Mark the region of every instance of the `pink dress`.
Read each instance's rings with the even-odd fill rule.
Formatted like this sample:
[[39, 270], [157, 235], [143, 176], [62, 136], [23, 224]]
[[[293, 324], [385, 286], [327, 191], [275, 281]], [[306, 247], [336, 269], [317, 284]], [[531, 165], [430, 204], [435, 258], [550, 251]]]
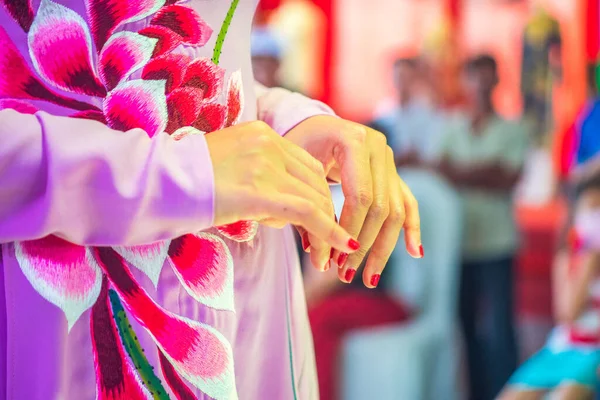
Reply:
[[283, 90], [260, 88], [253, 83], [249, 48], [251, 23], [256, 0], [0, 0], [0, 349], [0, 399], [20, 400], [155, 399], [318, 399], [315, 362], [298, 260], [291, 229], [273, 230], [248, 221], [212, 229], [214, 190], [212, 169], [204, 134], [244, 121], [262, 119], [282, 135], [309, 116], [332, 113], [325, 105]]

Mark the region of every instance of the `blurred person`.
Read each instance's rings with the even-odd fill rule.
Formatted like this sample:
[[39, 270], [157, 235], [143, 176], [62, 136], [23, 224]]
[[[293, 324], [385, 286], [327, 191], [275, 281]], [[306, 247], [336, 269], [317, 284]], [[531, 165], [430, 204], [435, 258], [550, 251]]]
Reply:
[[396, 166], [416, 166], [430, 162], [435, 159], [436, 142], [439, 138], [443, 125], [442, 115], [436, 108], [430, 97], [429, 91], [423, 81], [423, 75], [425, 71], [425, 67], [419, 58], [398, 58], [393, 65], [394, 81], [397, 93], [397, 106], [390, 112], [376, 119], [375, 123], [383, 127], [383, 131], [387, 134], [388, 142], [396, 153]]
[[274, 33], [267, 28], [263, 27], [258, 27], [252, 30], [251, 39], [251, 44], [252, 66], [254, 77], [257, 82], [268, 88], [281, 87], [280, 74], [282, 51], [282, 45]]
[[524, 129], [520, 124], [507, 121], [497, 114], [492, 102], [492, 94], [498, 82], [497, 65], [495, 59], [488, 55], [481, 55], [470, 60], [465, 64], [463, 76], [466, 94], [468, 98], [466, 115], [456, 115], [448, 124], [441, 142], [438, 170], [458, 189], [464, 202], [465, 216], [465, 231], [463, 241], [463, 262], [460, 295], [460, 316], [466, 343], [471, 400], [487, 400], [495, 397], [517, 365], [517, 350], [513, 322], [513, 266], [518, 240], [513, 214], [512, 192], [518, 182], [528, 149], [528, 138]]
[[572, 242], [570, 251], [556, 258], [553, 273], [553, 291], [554, 313], [558, 324], [553, 330], [545, 346], [521, 366], [510, 379], [505, 390], [500, 397], [501, 400], [513, 400], [542, 399], [547, 392], [552, 392], [558, 400], [579, 400], [592, 399], [598, 383], [598, 369], [600, 365], [600, 174], [591, 180], [581, 183], [577, 189]]
[[[268, 89], [253, 82], [247, 34], [257, 0], [173, 2], [158, 1], [96, 0], [25, 1], [1, 0], [0, 16], [0, 397], [18, 400], [167, 398], [238, 399], [316, 399], [317, 381], [307, 312], [290, 223], [309, 234], [312, 264], [321, 270], [344, 254], [349, 265], [359, 265], [371, 246], [362, 282], [369, 286], [381, 273], [404, 225], [410, 254], [420, 258], [420, 234], [417, 202], [396, 172], [392, 152], [380, 133], [337, 117], [326, 105], [280, 88]], [[340, 182], [348, 196], [338, 224], [334, 219], [328, 181]]]

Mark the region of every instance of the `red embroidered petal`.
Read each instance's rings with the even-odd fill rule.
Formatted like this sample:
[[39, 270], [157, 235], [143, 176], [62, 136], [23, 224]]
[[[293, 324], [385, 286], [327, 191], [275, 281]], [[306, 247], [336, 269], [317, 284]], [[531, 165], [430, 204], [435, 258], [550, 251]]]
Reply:
[[23, 101], [8, 99], [0, 99], [0, 110], [7, 109], [12, 109], [19, 112], [23, 114], [34, 114], [39, 110], [34, 106], [29, 103]]
[[195, 299], [203, 304], [217, 309], [234, 310], [233, 291], [233, 264], [232, 257], [228, 248], [222, 239], [214, 235], [206, 233], [200, 233], [195, 235], [189, 234], [172, 241], [169, 250], [169, 256], [176, 274], [188, 293]]
[[184, 43], [195, 46], [204, 46], [210, 38], [213, 31], [204, 20], [203, 21], [193, 8], [181, 5], [169, 5], [161, 9], [154, 17], [151, 22], [152, 25], [164, 26], [170, 29], [181, 37]]
[[169, 117], [169, 121], [165, 130], [167, 132], [171, 134], [182, 127], [189, 126], [197, 119], [202, 107], [202, 91], [194, 88], [180, 88], [175, 90], [168, 96], [167, 103]]
[[102, 97], [106, 95], [106, 90], [95, 75], [92, 65], [92, 47], [90, 35], [85, 21], [76, 13], [68, 8], [48, 0], [42, 0], [38, 11], [28, 35], [29, 51], [35, 69], [44, 80], [58, 88], [75, 93]]
[[99, 298], [92, 308], [90, 323], [92, 345], [96, 372], [97, 400], [145, 400], [150, 398], [136, 377], [129, 358], [125, 356], [121, 339], [118, 333], [108, 295], [108, 282], [105, 276], [103, 280]]
[[177, 400], [196, 400], [196, 397], [180, 377], [164, 355], [159, 349], [159, 354], [160, 364], [163, 376]]
[[85, 111], [76, 113], [70, 116], [70, 117], [75, 118], [85, 119], [97, 121], [105, 125], [107, 124], [104, 114], [100, 111], [95, 111], [91, 110], [93, 111]]
[[101, 50], [108, 39], [112, 35], [116, 28], [122, 24], [138, 21], [151, 15], [157, 11], [165, 4], [165, 0], [138, 0], [134, 1], [128, 0], [90, 0], [86, 1], [91, 29], [97, 51]]
[[150, 279], [156, 288], [163, 265], [167, 258], [168, 249], [170, 243], [167, 241], [144, 245], [124, 247], [118, 247], [114, 248], [126, 261], [146, 274]]
[[148, 63], [154, 50], [157, 40], [145, 36], [130, 32], [121, 32], [111, 36], [100, 53], [99, 60], [99, 74], [104, 84], [108, 90], [114, 89], [119, 83], [127, 78], [132, 73]]
[[241, 71], [235, 71], [231, 76], [228, 83], [227, 100], [227, 117], [225, 126], [228, 127], [235, 125], [239, 122], [242, 114], [244, 103]]
[[193, 60], [186, 55], [169, 53], [153, 59], [147, 64], [145, 66], [142, 72], [142, 79], [147, 80], [166, 80], [166, 92], [167, 94], [181, 85], [187, 65]]
[[124, 131], [136, 128], [141, 128], [151, 137], [159, 133], [164, 131], [168, 118], [166, 103], [165, 88], [165, 81], [154, 81], [135, 80], [124, 82], [108, 94], [104, 102], [104, 112], [107, 121], [110, 127], [117, 130]]
[[181, 376], [208, 395], [218, 400], [223, 399], [237, 398], [233, 370], [233, 359], [231, 347], [220, 333], [210, 326], [178, 316], [165, 310], [152, 300], [133, 278], [124, 260], [113, 250], [109, 248], [97, 248], [93, 250], [99, 263], [119, 294], [125, 305], [137, 321], [147, 330], [167, 359]]
[[58, 95], [50, 90], [36, 78], [4, 29], [0, 26], [0, 97], [23, 99], [45, 100], [62, 106], [78, 110], [82, 110], [97, 109], [94, 106]]
[[246, 242], [252, 240], [255, 236], [257, 232], [258, 228], [258, 223], [254, 221], [238, 221], [238, 222], [222, 226], [216, 227], [219, 232], [220, 233], [227, 238], [239, 242]]
[[216, 65], [209, 58], [200, 58], [189, 64], [184, 75], [182, 86], [193, 87], [203, 90], [205, 100], [209, 101], [213, 101], [221, 94], [225, 73], [224, 69]]
[[0, 0], [0, 1], [4, 6], [13, 19], [20, 25], [25, 32], [28, 32], [32, 23], [34, 17], [33, 8], [32, 10], [31, 0]]
[[214, 103], [208, 103], [204, 102], [201, 106], [198, 117], [192, 124], [193, 127], [201, 131], [208, 133], [221, 129], [224, 127], [226, 115], [226, 107], [220, 104]]
[[48, 301], [57, 306], [65, 313], [70, 329], [81, 315], [85, 311], [93, 305], [98, 297], [101, 288], [102, 276], [101, 271], [87, 248], [69, 243], [55, 236], [49, 236], [42, 239], [15, 243], [15, 254], [22, 271], [37, 292]]
[[147, 37], [157, 39], [158, 41], [153, 52], [152, 56], [153, 58], [172, 51], [172, 50], [183, 43], [183, 39], [177, 34], [170, 29], [162, 26], [149, 26], [137, 32]]

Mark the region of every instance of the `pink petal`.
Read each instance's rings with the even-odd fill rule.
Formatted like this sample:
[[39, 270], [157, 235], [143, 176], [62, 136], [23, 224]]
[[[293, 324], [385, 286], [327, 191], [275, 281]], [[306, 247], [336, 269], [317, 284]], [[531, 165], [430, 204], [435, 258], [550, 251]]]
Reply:
[[179, 5], [169, 5], [161, 9], [154, 17], [151, 22], [152, 25], [163, 26], [170, 29], [181, 37], [184, 43], [195, 46], [203, 46], [207, 43], [211, 36], [213, 31], [207, 23], [203, 21], [194, 9], [190, 7]]
[[169, 121], [165, 130], [165, 131], [171, 134], [182, 127], [189, 126], [196, 120], [203, 106], [202, 98], [203, 96], [201, 90], [194, 88], [185, 87], [174, 90], [168, 97], [167, 102]]
[[134, 80], [124, 82], [112, 91], [108, 93], [103, 105], [106, 118], [110, 127], [117, 130], [125, 131], [136, 128], [142, 129], [151, 137], [165, 130], [168, 117], [165, 92], [165, 81], [154, 81]]
[[180, 140], [189, 135], [203, 135], [206, 133], [189, 126], [185, 126], [185, 127], [180, 128], [170, 135], [172, 139], [177, 141]]
[[203, 91], [205, 100], [212, 101], [216, 99], [222, 92], [223, 84], [225, 73], [224, 69], [216, 65], [209, 58], [199, 58], [190, 63], [187, 68], [183, 79], [182, 86], [198, 88]]
[[38, 110], [37, 108], [29, 103], [23, 101], [8, 99], [0, 99], [0, 110], [5, 109], [12, 109], [23, 114], [35, 114]]
[[11, 17], [20, 25], [25, 32], [28, 32], [32, 23], [34, 17], [33, 8], [32, 10], [31, 0], [0, 0], [0, 3], [2, 3], [8, 12]]
[[241, 71], [234, 71], [231, 76], [228, 83], [227, 100], [227, 117], [225, 125], [227, 127], [235, 125], [239, 122], [243, 110], [244, 102]]
[[226, 107], [220, 104], [214, 103], [203, 103], [200, 108], [199, 113], [196, 119], [192, 124], [193, 127], [207, 133], [213, 132], [223, 128], [225, 124], [226, 113], [227, 111]]
[[92, 33], [97, 50], [100, 51], [108, 39], [113, 33], [118, 26], [127, 23], [141, 20], [153, 14], [157, 11], [165, 4], [165, 0], [90, 0], [86, 1], [90, 24]]
[[231, 254], [227, 246], [222, 239], [214, 235], [206, 233], [200, 233], [195, 235], [189, 234], [172, 241], [169, 250], [169, 255], [174, 271], [189, 294], [198, 301], [213, 308], [233, 311], [234, 307], [233, 290], [233, 263]]
[[119, 83], [127, 78], [132, 73], [147, 63], [150, 59], [155, 47], [157, 40], [145, 36], [130, 32], [121, 32], [111, 36], [100, 53], [99, 62], [99, 74], [104, 84], [108, 90], [114, 89]]
[[166, 80], [166, 92], [167, 94], [181, 85], [187, 65], [193, 60], [186, 55], [175, 53], [169, 53], [153, 59], [145, 66], [142, 72], [142, 79], [147, 80]]
[[229, 239], [239, 242], [246, 242], [252, 240], [255, 236], [257, 232], [258, 228], [258, 223], [254, 221], [238, 221], [238, 222], [227, 225], [216, 227], [221, 234]]
[[90, 308], [95, 302], [98, 297], [101, 287], [102, 277], [101, 271], [91, 254], [89, 249], [65, 241], [55, 236], [49, 236], [42, 239], [15, 243], [16, 258], [24, 274], [37, 292], [50, 302], [56, 305], [65, 313], [70, 329], [84, 311]]
[[45, 100], [66, 107], [78, 110], [96, 109], [94, 106], [58, 95], [50, 90], [36, 78], [18, 50], [13, 43], [4, 29], [0, 26], [0, 97], [4, 97], [22, 99], [28, 99]]
[[60, 89], [79, 94], [102, 97], [106, 95], [106, 91], [93, 70], [91, 37], [85, 21], [75, 12], [50, 0], [42, 0], [38, 11], [28, 35], [29, 51], [35, 69], [44, 80]]
[[149, 393], [143, 388], [136, 375], [129, 359], [124, 353], [123, 344], [117, 330], [108, 294], [108, 280], [104, 277], [99, 298], [92, 308], [90, 324], [92, 344], [96, 374], [97, 400], [145, 400], [149, 398]]
[[151, 280], [155, 287], [158, 285], [158, 282], [163, 265], [166, 260], [170, 242], [166, 241], [151, 244], [126, 247], [117, 247], [113, 249], [123, 257], [126, 261], [146, 274]]
[[97, 121], [105, 125], [107, 124], [106, 120], [103, 113], [99, 111], [96, 111], [93, 110], [89, 111], [84, 111], [76, 113], [70, 116], [70, 117], [75, 118], [85, 119]]
[[162, 373], [165, 379], [171, 390], [174, 394], [177, 400], [196, 400], [196, 397], [177, 373], [173, 367], [161, 351], [159, 349], [159, 357]]
[[138, 33], [147, 37], [157, 39], [158, 42], [153, 52], [152, 57], [157, 57], [163, 54], [168, 53], [183, 43], [183, 41], [181, 37], [170, 29], [162, 26], [149, 26], [142, 29]]
[[119, 294], [125, 305], [137, 321], [147, 330], [167, 359], [181, 376], [208, 395], [218, 400], [236, 398], [235, 380], [233, 370], [233, 359], [231, 347], [223, 336], [211, 326], [187, 319], [167, 311], [154, 302], [133, 278], [124, 260], [113, 250], [109, 248], [95, 248], [95, 254], [102, 268]]

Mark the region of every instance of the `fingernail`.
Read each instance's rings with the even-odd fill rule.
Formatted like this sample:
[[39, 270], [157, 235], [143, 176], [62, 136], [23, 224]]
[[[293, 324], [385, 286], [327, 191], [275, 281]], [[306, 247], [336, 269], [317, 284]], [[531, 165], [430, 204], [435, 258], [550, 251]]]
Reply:
[[332, 259], [333, 257], [333, 256], [335, 249], [333, 248], [331, 248], [330, 253], [330, 257], [328, 258]]
[[376, 287], [377, 287], [378, 284], [380, 280], [380, 274], [376, 274], [372, 276], [370, 282], [371, 286]]
[[348, 283], [352, 282], [353, 279], [356, 273], [356, 270], [354, 269], [348, 269], [345, 274], [345, 279]]
[[419, 248], [419, 250], [421, 258], [425, 257], [424, 256], [424, 250], [422, 245], [420, 245]]
[[304, 251], [306, 251], [308, 250], [310, 246], [310, 242], [308, 236], [308, 232], [305, 232], [302, 236], [302, 246]]
[[356, 240], [352, 238], [348, 240], [348, 245], [350, 249], [355, 251], [359, 249], [360, 247], [360, 243]]
[[324, 267], [323, 270], [324, 271], [328, 271], [330, 268], [330, 261], [327, 261], [327, 262]]
[[343, 266], [347, 260], [349, 255], [346, 253], [340, 253], [339, 257], [338, 258], [337, 263], [339, 267], [343, 267]]

